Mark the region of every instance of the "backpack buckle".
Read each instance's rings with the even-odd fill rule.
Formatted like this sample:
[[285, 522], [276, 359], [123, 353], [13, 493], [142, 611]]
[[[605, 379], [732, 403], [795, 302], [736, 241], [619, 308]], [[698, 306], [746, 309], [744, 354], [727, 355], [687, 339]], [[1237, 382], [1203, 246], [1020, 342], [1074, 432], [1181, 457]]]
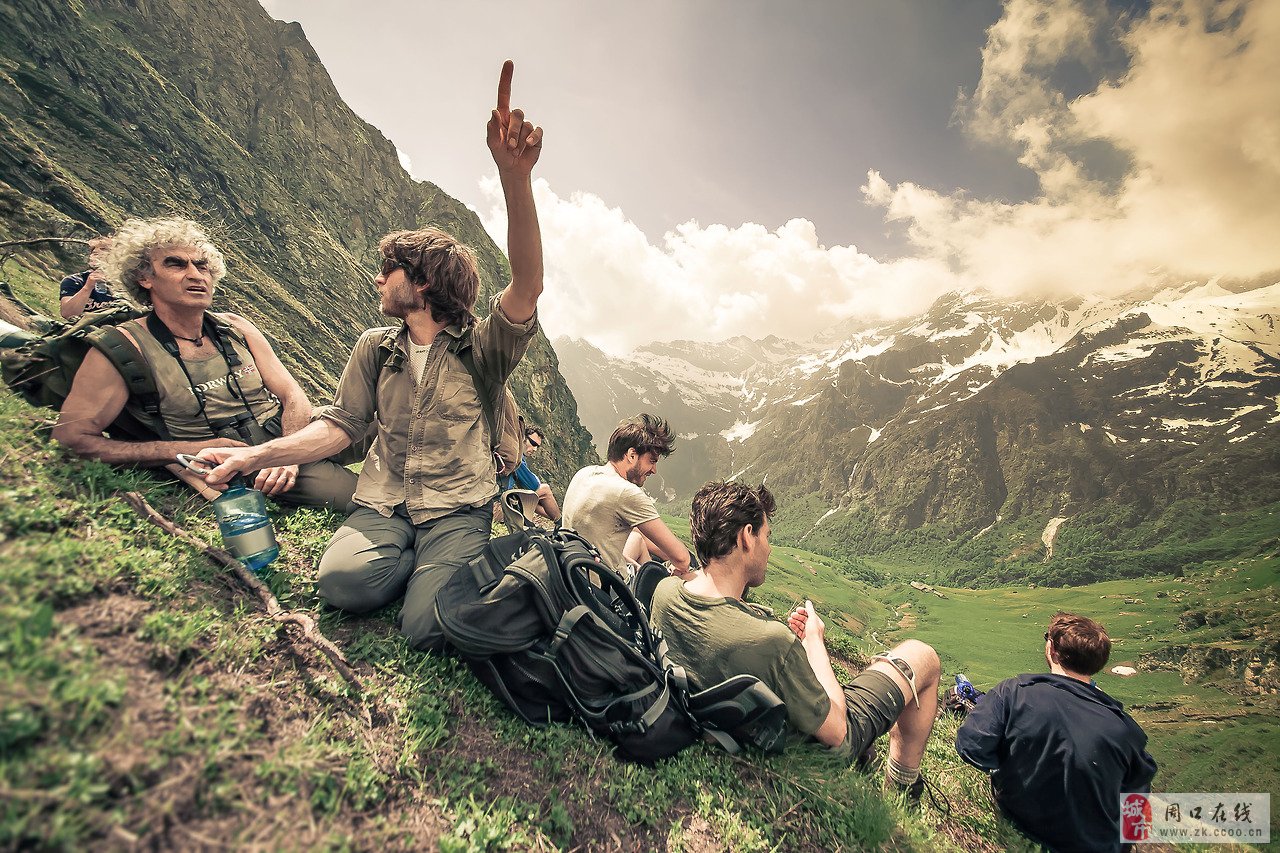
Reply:
[[608, 728], [611, 733], [616, 735], [629, 734], [635, 734], [639, 736], [644, 736], [648, 730], [649, 726], [642, 720], [635, 720], [633, 721], [622, 721], [609, 724]]

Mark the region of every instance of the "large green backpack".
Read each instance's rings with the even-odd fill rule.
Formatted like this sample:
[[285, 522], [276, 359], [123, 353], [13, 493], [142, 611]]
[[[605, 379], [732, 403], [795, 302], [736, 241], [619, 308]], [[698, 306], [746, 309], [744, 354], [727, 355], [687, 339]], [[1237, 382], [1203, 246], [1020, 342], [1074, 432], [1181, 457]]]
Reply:
[[0, 352], [0, 372], [6, 385], [33, 405], [60, 409], [70, 390], [76, 372], [91, 348], [100, 351], [115, 367], [123, 377], [130, 394], [130, 404], [107, 429], [109, 436], [122, 440], [167, 440], [169, 434], [160, 415], [158, 392], [153, 374], [138, 350], [116, 326], [143, 315], [142, 311], [123, 303], [111, 307], [89, 312], [70, 322], [48, 321], [49, 331], [40, 336], [26, 331], [9, 333]]

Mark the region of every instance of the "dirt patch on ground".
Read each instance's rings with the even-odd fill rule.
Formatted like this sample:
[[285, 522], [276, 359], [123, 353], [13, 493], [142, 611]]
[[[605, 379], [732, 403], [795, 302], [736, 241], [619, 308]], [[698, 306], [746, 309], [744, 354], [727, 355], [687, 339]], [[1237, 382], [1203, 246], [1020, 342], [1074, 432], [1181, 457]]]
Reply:
[[629, 824], [602, 795], [578, 798], [558, 796], [571, 790], [600, 793], [604, 776], [617, 766], [607, 750], [597, 762], [583, 762], [573, 757], [563, 762], [562, 757], [535, 752], [501, 742], [487, 726], [465, 715], [464, 709], [456, 709], [457, 722], [449, 742], [449, 762], [455, 767], [474, 767], [483, 770], [483, 789], [487, 798], [509, 797], [525, 802], [547, 804], [553, 796], [568, 814], [574, 828], [568, 847], [595, 850], [656, 850], [665, 847], [666, 832]]
[[[311, 688], [317, 675], [283, 638], [274, 640], [256, 660], [219, 662], [207, 644], [183, 660], [157, 659], [152, 646], [138, 636], [153, 605], [137, 596], [117, 593], [84, 602], [59, 613], [58, 621], [75, 626], [96, 655], [104, 677], [122, 677], [126, 688], [111, 730], [94, 751], [100, 758], [112, 815], [103, 810], [102, 840], [107, 846], [151, 849], [312, 848], [344, 833], [389, 848], [428, 848], [449, 826], [432, 794], [390, 784], [381, 801], [360, 811], [342, 807], [340, 796], [331, 813], [316, 821], [317, 784], [330, 771], [340, 776], [342, 766], [289, 767], [291, 752], [308, 737], [318, 717], [358, 713], [358, 708], [318, 700]], [[403, 738], [386, 722], [364, 730], [375, 755], [395, 756]], [[296, 790], [280, 794], [280, 785], [263, 785], [263, 775], [287, 775], [298, 771]]]

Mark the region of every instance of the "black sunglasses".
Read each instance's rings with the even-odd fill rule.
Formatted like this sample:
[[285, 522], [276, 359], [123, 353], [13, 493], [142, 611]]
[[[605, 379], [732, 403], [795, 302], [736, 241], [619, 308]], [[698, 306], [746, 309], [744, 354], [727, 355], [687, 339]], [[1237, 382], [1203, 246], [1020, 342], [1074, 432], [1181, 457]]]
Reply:
[[526, 437], [526, 440], [534, 450], [538, 449], [541, 445], [541, 441], [534, 441], [532, 438]]
[[382, 262], [381, 269], [381, 274], [384, 278], [389, 276], [397, 269], [404, 269], [407, 276], [411, 273], [408, 265], [391, 257], [385, 257]]

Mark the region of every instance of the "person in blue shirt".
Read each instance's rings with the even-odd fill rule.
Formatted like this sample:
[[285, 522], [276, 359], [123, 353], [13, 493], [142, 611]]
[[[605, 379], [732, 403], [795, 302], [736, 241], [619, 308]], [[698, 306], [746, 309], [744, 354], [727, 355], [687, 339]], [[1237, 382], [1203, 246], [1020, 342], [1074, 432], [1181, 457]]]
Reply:
[[523, 456], [519, 465], [503, 485], [503, 491], [514, 488], [524, 489], [536, 492], [539, 500], [536, 511], [554, 523], [560, 519], [561, 511], [549, 485], [542, 482], [527, 464], [528, 457], [538, 451], [544, 440], [544, 435], [537, 426], [525, 427], [525, 439]]
[[88, 241], [89, 249], [89, 269], [63, 278], [60, 285], [60, 313], [63, 319], [70, 320], [82, 314], [87, 310], [95, 310], [115, 303], [119, 299], [105, 285], [105, 280], [99, 269], [99, 264], [111, 247], [112, 241], [109, 237], [96, 237]]
[[1023, 674], [1002, 682], [982, 696], [957, 733], [956, 748], [962, 760], [989, 773], [993, 795], [1002, 813], [1030, 838], [1057, 853], [1125, 850], [1120, 841], [1121, 794], [1148, 792], [1158, 765], [1146, 751], [1147, 737], [1138, 724], [1124, 711], [1122, 704], [1103, 692], [1092, 679], [1108, 662], [1112, 642], [1102, 625], [1086, 617], [1060, 612], [1054, 616], [1045, 635], [1044, 655], [1051, 671], [1046, 674]]

